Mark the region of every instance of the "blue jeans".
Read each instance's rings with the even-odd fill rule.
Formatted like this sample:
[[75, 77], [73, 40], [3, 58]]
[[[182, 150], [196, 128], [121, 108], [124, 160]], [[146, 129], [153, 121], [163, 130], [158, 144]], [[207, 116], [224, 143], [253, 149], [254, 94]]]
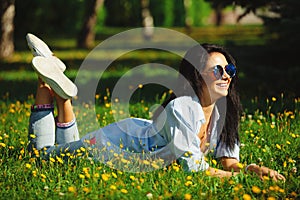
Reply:
[[55, 121], [53, 113], [53, 109], [46, 110], [32, 110], [30, 117], [29, 124], [29, 151], [39, 150], [43, 150], [43, 155], [48, 155], [42, 158], [49, 158], [49, 155], [58, 155], [58, 156], [62, 153], [68, 152], [72, 154], [76, 154], [76, 153], [79, 148], [84, 146], [81, 140], [80, 141], [77, 125], [75, 120], [69, 123], [62, 124], [65, 126], [58, 126]]

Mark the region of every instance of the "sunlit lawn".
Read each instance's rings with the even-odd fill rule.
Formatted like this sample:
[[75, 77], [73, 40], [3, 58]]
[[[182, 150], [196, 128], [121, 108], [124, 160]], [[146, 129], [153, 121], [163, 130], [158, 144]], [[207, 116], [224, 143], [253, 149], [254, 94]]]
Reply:
[[[36, 75], [30, 66], [31, 54], [26, 48], [25, 40], [19, 43], [20, 49], [11, 59], [0, 62], [3, 68], [0, 72], [0, 86], [1, 90], [0, 111], [0, 172], [0, 191], [1, 199], [59, 199], [103, 199], [238, 199], [295, 199], [300, 198], [299, 164], [300, 136], [299, 114], [300, 100], [294, 93], [286, 95], [280, 92], [275, 86], [281, 86], [282, 81], [273, 82], [272, 88], [264, 90], [270, 86], [262, 84], [264, 80], [272, 80], [272, 77], [280, 78], [281, 71], [271, 70], [273, 66], [267, 66], [259, 71], [255, 71], [255, 76], [248, 78], [252, 74], [244, 67], [251, 66], [247, 59], [252, 60], [247, 53], [234, 49], [237, 56], [242, 58], [239, 69], [244, 109], [240, 125], [241, 147], [240, 161], [243, 166], [252, 163], [264, 165], [277, 170], [287, 178], [287, 182], [274, 182], [266, 176], [262, 182], [257, 176], [243, 173], [235, 177], [222, 179], [210, 177], [207, 172], [187, 173], [183, 172], [180, 166], [176, 164], [147, 173], [130, 173], [113, 169], [84, 156], [80, 158], [75, 158], [69, 155], [69, 163], [59, 157], [54, 157], [49, 161], [45, 161], [32, 157], [26, 149], [28, 143], [27, 130], [30, 111], [30, 107], [34, 100], [33, 96], [36, 86]], [[89, 104], [80, 105], [75, 109], [81, 135], [113, 122], [115, 113], [122, 117], [128, 117], [123, 111], [111, 108], [110, 93], [120, 77], [133, 67], [154, 60], [163, 62], [176, 68], [179, 61], [178, 57], [164, 52], [147, 51], [147, 58], [142, 50], [123, 56], [108, 69], [104, 74], [94, 99], [96, 104], [96, 114], [98, 122], [97, 127], [83, 123], [93, 119], [89, 112], [94, 112]], [[201, 42], [217, 42], [223, 44], [239, 44], [259, 46], [265, 44], [262, 27], [233, 27], [221, 28], [208, 27], [191, 33], [191, 37], [197, 38]], [[74, 39], [49, 37], [49, 41], [55, 52], [68, 66], [67, 75], [74, 80], [82, 61], [88, 53], [88, 50], [76, 49]], [[130, 116], [146, 118], [150, 116], [149, 112], [154, 104], [161, 102], [163, 88], [154, 88], [145, 86], [138, 87], [130, 107]], [[161, 71], [149, 70], [144, 72], [149, 78], [163, 74]], [[98, 37], [98, 42], [120, 30], [106, 30], [107, 34]], [[207, 161], [214, 167], [221, 168], [217, 161], [208, 156]], [[297, 82], [292, 79], [286, 81], [292, 91]], [[91, 79], [98, 78], [97, 74], [87, 73], [87, 77]], [[297, 74], [298, 69], [294, 67], [294, 71], [289, 71], [290, 75]], [[86, 153], [87, 149], [81, 149], [82, 155]], [[149, 166], [154, 165], [149, 161]], [[261, 55], [258, 49], [257, 55]], [[258, 84], [261, 90], [257, 90]]]
[[[300, 99], [289, 100], [272, 98], [265, 101], [266, 109], [253, 112], [247, 112], [243, 114], [240, 128], [241, 144], [241, 162], [244, 166], [250, 163], [255, 163], [268, 166], [277, 170], [286, 176], [287, 182], [274, 182], [267, 177], [262, 182], [257, 176], [243, 173], [235, 177], [222, 179], [210, 177], [206, 172], [188, 173], [183, 172], [180, 166], [176, 164], [155, 171], [144, 173], [131, 173], [112, 169], [87, 157], [76, 158], [69, 155], [69, 163], [57, 156], [47, 161], [41, 161], [37, 158], [31, 157], [26, 148], [27, 142], [27, 129], [30, 106], [34, 100], [32, 96], [23, 102], [4, 99], [0, 102], [1, 111], [0, 116], [1, 121], [0, 132], [0, 150], [1, 154], [0, 167], [1, 173], [0, 178], [1, 198], [23, 199], [24, 197], [38, 199], [51, 198], [70, 198], [75, 197], [81, 199], [115, 198], [132, 199], [145, 199], [149, 198], [160, 199], [172, 198], [179, 199], [201, 199], [205, 198], [214, 199], [283, 199], [287, 198], [296, 199], [299, 195], [299, 155], [300, 135], [299, 117]], [[110, 100], [108, 95], [96, 95], [97, 113], [100, 127], [113, 121], [113, 115], [116, 111], [110, 109]], [[133, 116], [148, 118], [151, 104], [142, 101], [130, 107]], [[78, 121], [87, 121], [88, 105], [83, 105], [82, 110], [77, 112]], [[282, 110], [276, 113], [281, 107], [282, 102], [290, 103], [292, 110]], [[207, 161], [214, 167], [221, 167], [213, 158], [207, 156]], [[81, 149], [82, 154], [85, 155], [86, 149]], [[82, 136], [83, 128], [80, 128]]]

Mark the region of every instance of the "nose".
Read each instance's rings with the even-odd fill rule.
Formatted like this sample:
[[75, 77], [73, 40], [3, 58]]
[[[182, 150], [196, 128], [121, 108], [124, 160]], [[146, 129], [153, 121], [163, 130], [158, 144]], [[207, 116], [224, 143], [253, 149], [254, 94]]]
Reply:
[[228, 74], [224, 68], [223, 67], [223, 72], [222, 79], [225, 80], [230, 79], [230, 75]]

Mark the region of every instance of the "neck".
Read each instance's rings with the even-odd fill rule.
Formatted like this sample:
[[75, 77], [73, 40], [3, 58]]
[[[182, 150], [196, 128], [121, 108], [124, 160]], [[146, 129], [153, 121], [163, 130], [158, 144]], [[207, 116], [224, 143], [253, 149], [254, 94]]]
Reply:
[[209, 120], [215, 105], [215, 101], [213, 101], [209, 98], [210, 99], [201, 98], [200, 102], [205, 116], [206, 121], [208, 122]]

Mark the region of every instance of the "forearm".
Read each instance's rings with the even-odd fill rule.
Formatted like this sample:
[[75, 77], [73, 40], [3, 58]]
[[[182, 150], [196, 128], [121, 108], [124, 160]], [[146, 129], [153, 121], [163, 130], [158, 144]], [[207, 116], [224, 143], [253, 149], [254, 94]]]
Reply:
[[219, 178], [226, 177], [230, 177], [234, 175], [236, 175], [239, 173], [237, 172], [226, 171], [214, 168], [209, 167], [208, 170], [207, 169], [209, 175], [216, 177], [221, 177]]
[[236, 172], [240, 172], [240, 171], [242, 167], [239, 165], [241, 165], [238, 161], [237, 159], [224, 157], [222, 158], [221, 159], [221, 163], [223, 167], [224, 170], [228, 171], [232, 171], [232, 170]]

